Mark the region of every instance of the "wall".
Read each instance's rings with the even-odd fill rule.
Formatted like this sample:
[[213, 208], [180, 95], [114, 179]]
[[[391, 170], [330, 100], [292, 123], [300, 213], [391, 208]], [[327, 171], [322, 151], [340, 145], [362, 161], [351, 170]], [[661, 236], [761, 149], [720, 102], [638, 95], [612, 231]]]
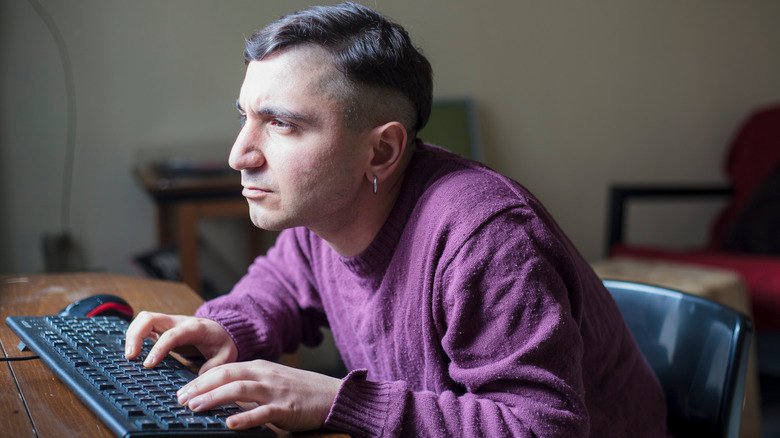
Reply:
[[[547, 206], [586, 257], [593, 260], [602, 254], [607, 183], [661, 181], [722, 182], [720, 165], [728, 139], [746, 113], [757, 106], [780, 99], [780, 32], [780, 3], [771, 1], [652, 2], [496, 1], [492, 2], [383, 0], [371, 4], [405, 26], [433, 63], [437, 97], [472, 95], [478, 104], [488, 164], [526, 184]], [[161, 148], [207, 148], [216, 156], [226, 156], [238, 128], [233, 104], [243, 73], [242, 40], [256, 28], [286, 12], [305, 6], [308, 2], [216, 1], [170, 1], [40, 0], [61, 29], [72, 59], [78, 111], [77, 150], [71, 220], [72, 233], [84, 247], [91, 267], [132, 274], [131, 256], [154, 247], [153, 204], [132, 178], [131, 168], [140, 153]], [[40, 235], [59, 231], [66, 120], [64, 82], [54, 42], [32, 7], [25, 0], [0, 0], [0, 274], [42, 271]], [[702, 234], [702, 219], [682, 223], [686, 228], [671, 239], [678, 242]], [[642, 239], [669, 236], [671, 231], [643, 232]], [[649, 213], [651, 226], [668, 213]], [[685, 214], [696, 217], [707, 207], [695, 208]]]

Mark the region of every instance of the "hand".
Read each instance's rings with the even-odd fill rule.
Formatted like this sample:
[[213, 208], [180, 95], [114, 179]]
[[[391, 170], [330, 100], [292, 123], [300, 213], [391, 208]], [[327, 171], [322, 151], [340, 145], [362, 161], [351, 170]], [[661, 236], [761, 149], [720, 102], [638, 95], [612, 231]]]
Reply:
[[195, 347], [207, 359], [200, 369], [201, 374], [216, 366], [235, 361], [238, 355], [237, 347], [227, 331], [218, 323], [212, 320], [180, 315], [169, 315], [144, 311], [139, 313], [130, 325], [126, 332], [125, 358], [130, 359], [137, 357], [140, 352], [145, 338], [158, 338], [144, 361], [144, 366], [151, 368], [155, 366], [172, 350], [177, 347], [190, 345]]
[[296, 431], [316, 429], [321, 427], [330, 410], [341, 385], [341, 380], [320, 374], [288, 367], [263, 360], [256, 360], [251, 362], [230, 363], [212, 368], [184, 386], [177, 393], [179, 403], [187, 406], [195, 412], [208, 410], [223, 404], [235, 402], [253, 402], [260, 405], [252, 409], [230, 416], [227, 420], [227, 426], [232, 429], [242, 429], [259, 426], [269, 423], [288, 431]]

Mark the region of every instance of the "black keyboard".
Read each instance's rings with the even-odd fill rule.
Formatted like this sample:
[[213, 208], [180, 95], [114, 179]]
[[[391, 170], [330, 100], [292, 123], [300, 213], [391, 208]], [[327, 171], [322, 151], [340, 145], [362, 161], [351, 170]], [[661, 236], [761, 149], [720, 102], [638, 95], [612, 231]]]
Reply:
[[[153, 369], [144, 368], [141, 360], [127, 360], [124, 356], [124, 335], [129, 323], [115, 317], [84, 318], [51, 316], [39, 317], [21, 317], [8, 317], [6, 322], [19, 337], [116, 435], [123, 437], [135, 437], [165, 435], [186, 436], [277, 436], [267, 428], [259, 428], [237, 431], [228, 430], [225, 422], [228, 416], [241, 411], [237, 405], [231, 404], [201, 413], [195, 413], [177, 402], [176, 391], [197, 376], [170, 355]], [[141, 356], [146, 357], [152, 344], [146, 339]]]

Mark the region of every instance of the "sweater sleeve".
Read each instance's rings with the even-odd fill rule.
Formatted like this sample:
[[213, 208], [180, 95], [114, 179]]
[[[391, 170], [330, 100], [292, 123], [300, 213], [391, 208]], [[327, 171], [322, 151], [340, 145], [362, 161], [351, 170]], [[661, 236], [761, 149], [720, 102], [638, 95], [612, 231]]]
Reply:
[[265, 256], [258, 257], [250, 267], [245, 275], [234, 287], [230, 293], [207, 302], [197, 310], [196, 316], [212, 319], [221, 324], [228, 332], [238, 347], [238, 360], [246, 360], [254, 358], [276, 359], [283, 353], [295, 351], [300, 343], [311, 346], [317, 345], [323, 338], [319, 328], [327, 323], [315, 286], [308, 259], [305, 232], [301, 229], [289, 229], [281, 233], [276, 243]]
[[537, 220], [518, 228], [517, 222], [525, 216], [508, 214], [493, 218], [468, 239], [446, 265], [438, 283], [441, 296], [435, 300], [433, 310], [442, 349], [449, 360], [447, 371], [453, 383], [451, 388], [423, 390], [411, 389], [406, 381], [374, 382], [363, 372], [354, 372], [345, 379], [325, 425], [358, 436], [426, 436], [565, 437], [586, 436], [589, 431], [589, 420], [584, 399], [581, 363], [583, 348], [575, 306], [568, 296], [578, 283], [565, 248]]

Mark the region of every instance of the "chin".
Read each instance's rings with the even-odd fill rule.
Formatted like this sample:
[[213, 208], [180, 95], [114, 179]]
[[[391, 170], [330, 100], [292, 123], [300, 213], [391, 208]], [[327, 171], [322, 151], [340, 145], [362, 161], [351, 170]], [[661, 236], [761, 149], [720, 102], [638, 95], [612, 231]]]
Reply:
[[261, 229], [269, 231], [281, 231], [287, 228], [293, 227], [289, 220], [285, 220], [282, 218], [277, 218], [265, 211], [257, 211], [257, 209], [250, 207], [250, 219], [255, 226]]

